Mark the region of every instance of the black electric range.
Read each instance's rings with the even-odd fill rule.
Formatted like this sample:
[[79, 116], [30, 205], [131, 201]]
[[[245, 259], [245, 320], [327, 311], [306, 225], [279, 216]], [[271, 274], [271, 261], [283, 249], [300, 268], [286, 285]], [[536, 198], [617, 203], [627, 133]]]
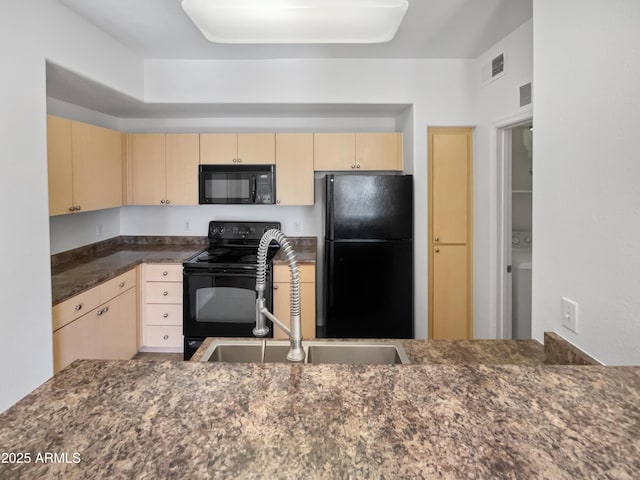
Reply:
[[[263, 233], [270, 229], [280, 229], [280, 222], [226, 222], [210, 221], [208, 233], [209, 247], [183, 262], [183, 316], [184, 356], [185, 360], [190, 358], [206, 337], [253, 337], [252, 330], [255, 324], [255, 289], [257, 269], [257, 249]], [[271, 262], [280, 246], [273, 241], [268, 250], [267, 259], [265, 298], [267, 308], [272, 310], [272, 289]]]

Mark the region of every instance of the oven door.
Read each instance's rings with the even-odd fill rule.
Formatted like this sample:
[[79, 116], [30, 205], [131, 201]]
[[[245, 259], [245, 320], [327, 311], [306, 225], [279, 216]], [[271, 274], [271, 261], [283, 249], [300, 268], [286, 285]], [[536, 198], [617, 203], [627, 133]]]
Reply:
[[[184, 268], [184, 302], [183, 331], [185, 337], [253, 337], [252, 330], [255, 325], [256, 275], [255, 271], [226, 269], [222, 271], [213, 271], [191, 270]], [[265, 292], [265, 301], [268, 309], [272, 311], [272, 285], [270, 269], [267, 269]], [[269, 324], [271, 337], [273, 328]]]

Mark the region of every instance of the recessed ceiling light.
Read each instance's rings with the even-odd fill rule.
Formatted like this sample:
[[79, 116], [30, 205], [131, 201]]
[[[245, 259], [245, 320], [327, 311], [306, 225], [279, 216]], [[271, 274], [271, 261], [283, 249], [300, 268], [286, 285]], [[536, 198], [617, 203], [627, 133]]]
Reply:
[[408, 2], [404, 0], [182, 0], [182, 7], [193, 22], [209, 41], [219, 43], [260, 43], [283, 44], [335, 43], [380, 43], [390, 41], [394, 36], [408, 8]]

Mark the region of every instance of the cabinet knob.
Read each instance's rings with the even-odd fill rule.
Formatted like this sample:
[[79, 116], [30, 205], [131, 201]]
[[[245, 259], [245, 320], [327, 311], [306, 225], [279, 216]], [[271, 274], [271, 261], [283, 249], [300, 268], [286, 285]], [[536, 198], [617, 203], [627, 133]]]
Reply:
[[165, 204], [165, 200], [163, 198], [160, 202], [161, 204]]
[[356, 168], [359, 169], [360, 169], [361, 165], [360, 167], [360, 164], [356, 164]]
[[166, 333], [163, 337], [164, 340], [168, 340], [169, 337]]
[[242, 159], [241, 158], [237, 158], [237, 163], [242, 163]]
[[75, 306], [75, 310], [77, 311], [81, 310], [83, 305], [81, 304], [79, 304]]
[[439, 237], [435, 237], [434, 240], [435, 242], [439, 242]]
[[278, 199], [277, 201], [276, 199], [276, 204], [280, 204], [281, 202], [282, 201]]
[[75, 211], [75, 206], [71, 206], [70, 208], [69, 206], [69, 211], [71, 212]]
[[168, 274], [168, 271], [163, 271], [162, 275], [165, 276], [169, 275]]
[[166, 201], [166, 204], [170, 204], [171, 202], [168, 198]]
[[434, 250], [436, 254], [437, 253], [440, 251], [439, 248], [435, 248]]
[[276, 283], [274, 286], [273, 284], [273, 289], [276, 290], [278, 289], [278, 285]]
[[163, 293], [163, 296], [167, 296], [168, 294], [167, 290], [166, 292], [165, 290]]
[[75, 206], [75, 210], [78, 211], [82, 210], [81, 209], [81, 207], [82, 206], [79, 205]]
[[109, 307], [107, 307], [109, 306], [105, 307], [103, 311], [105, 312], [103, 313], [107, 313], [109, 311]]
[[163, 316], [163, 318], [168, 318], [169, 314], [168, 313], [164, 313]]
[[98, 311], [97, 314], [98, 316], [102, 316], [105, 312], [105, 311], [106, 310], [102, 309]]
[[119, 285], [120, 288], [123, 288], [125, 286], [125, 282], [121, 282]]
[[353, 163], [351, 166], [351, 169], [355, 169], [356, 167], [355, 163], [354, 165]]

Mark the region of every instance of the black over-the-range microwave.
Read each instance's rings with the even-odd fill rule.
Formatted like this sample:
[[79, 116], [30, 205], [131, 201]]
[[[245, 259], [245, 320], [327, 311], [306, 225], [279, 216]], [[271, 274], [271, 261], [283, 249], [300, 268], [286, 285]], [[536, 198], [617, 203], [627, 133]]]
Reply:
[[199, 165], [199, 204], [275, 204], [275, 165]]

